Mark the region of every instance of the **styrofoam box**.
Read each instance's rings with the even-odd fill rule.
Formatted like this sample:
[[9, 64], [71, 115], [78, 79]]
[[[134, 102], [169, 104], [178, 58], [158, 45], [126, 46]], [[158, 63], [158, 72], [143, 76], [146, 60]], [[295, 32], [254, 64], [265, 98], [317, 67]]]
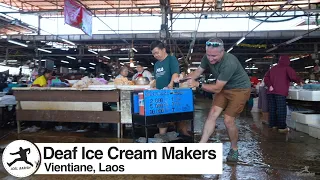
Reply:
[[309, 126], [309, 135], [315, 138], [320, 139], [320, 126], [310, 125]]
[[306, 110], [308, 111], [291, 111], [291, 120], [298, 121], [296, 120], [304, 118], [304, 114], [302, 113], [314, 113], [314, 111], [310, 110]]
[[298, 100], [299, 98], [299, 93], [300, 89], [289, 89], [289, 92], [287, 98], [290, 99]]
[[299, 100], [308, 101], [320, 101], [320, 91], [316, 91], [304, 90], [300, 90], [299, 93], [298, 98], [299, 96]]
[[298, 131], [305, 132], [303, 133], [309, 134], [309, 126], [305, 124], [302, 124], [298, 122], [296, 122], [296, 130]]
[[304, 124], [320, 126], [320, 113], [310, 112], [292, 112], [292, 119], [296, 121], [297, 122]]

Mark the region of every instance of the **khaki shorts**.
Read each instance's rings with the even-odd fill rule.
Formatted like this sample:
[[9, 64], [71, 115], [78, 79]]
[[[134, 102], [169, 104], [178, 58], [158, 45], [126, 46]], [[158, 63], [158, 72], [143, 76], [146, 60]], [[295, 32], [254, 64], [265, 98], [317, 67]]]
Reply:
[[240, 114], [243, 110], [246, 104], [250, 97], [251, 91], [251, 89], [231, 89], [229, 90], [223, 90], [219, 93], [216, 94], [213, 103], [213, 105], [216, 106], [223, 108], [225, 110], [225, 114], [232, 117], [236, 117], [240, 115]]

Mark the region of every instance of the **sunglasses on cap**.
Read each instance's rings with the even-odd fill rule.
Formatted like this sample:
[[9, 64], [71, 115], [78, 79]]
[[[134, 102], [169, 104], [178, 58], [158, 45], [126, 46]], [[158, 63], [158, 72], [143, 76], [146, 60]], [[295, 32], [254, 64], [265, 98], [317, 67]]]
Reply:
[[217, 42], [211, 42], [207, 41], [206, 44], [206, 46], [210, 46], [217, 47], [223, 45], [221, 43]]

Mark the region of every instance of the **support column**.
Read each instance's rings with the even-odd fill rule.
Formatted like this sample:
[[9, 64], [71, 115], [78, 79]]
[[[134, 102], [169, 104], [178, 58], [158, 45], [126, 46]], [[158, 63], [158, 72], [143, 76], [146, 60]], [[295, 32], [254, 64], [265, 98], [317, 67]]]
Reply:
[[9, 56], [9, 48], [6, 48], [5, 61], [7, 65], [7, 61]]
[[161, 41], [162, 41], [167, 44], [169, 44], [169, 42], [168, 40], [170, 36], [169, 34], [168, 25], [168, 20], [169, 8], [170, 8], [168, 0], [160, 0], [161, 11], [162, 15], [162, 22], [160, 32], [160, 37]]
[[41, 18], [42, 18], [39, 14], [38, 19], [38, 25], [37, 34], [40, 35], [41, 33]]

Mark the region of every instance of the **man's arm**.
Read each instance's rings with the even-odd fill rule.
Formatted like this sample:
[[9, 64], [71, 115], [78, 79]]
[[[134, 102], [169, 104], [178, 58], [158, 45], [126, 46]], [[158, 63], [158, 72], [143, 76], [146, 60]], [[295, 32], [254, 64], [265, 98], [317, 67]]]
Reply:
[[170, 83], [168, 85], [169, 88], [173, 88], [174, 81], [179, 78], [179, 72], [180, 74], [178, 59], [177, 61], [176, 57], [173, 56], [173, 59], [171, 59], [170, 64], [170, 71], [172, 74]]
[[[202, 90], [207, 91], [205, 92], [216, 93], [222, 92], [221, 91], [226, 84], [228, 82], [224, 81], [217, 80], [216, 84], [203, 84], [202, 86]], [[197, 87], [199, 87], [199, 83], [200, 85], [199, 81]]]
[[[233, 63], [228, 63], [230, 64], [226, 64], [222, 67], [221, 68], [221, 72], [217, 78], [216, 84], [203, 84], [202, 87], [203, 90], [208, 92], [217, 93], [221, 92], [224, 87], [231, 78], [236, 70], [237, 69], [237, 65]], [[200, 83], [197, 82], [195, 86], [199, 86]], [[193, 79], [192, 81], [194, 81]]]
[[188, 77], [195, 80], [195, 79], [199, 78], [199, 77], [205, 70], [208, 65], [208, 60], [206, 55], [205, 54], [201, 60], [201, 63], [197, 69], [193, 72], [188, 75], [187, 77]]
[[171, 80], [168, 86], [168, 87], [172, 88], [175, 80], [179, 78], [179, 74], [178, 73], [174, 73], [171, 78]]
[[291, 81], [292, 81], [296, 83], [301, 83], [302, 82], [301, 78], [297, 76], [297, 74], [293, 68], [289, 67], [288, 69], [287, 67], [287, 73]]

